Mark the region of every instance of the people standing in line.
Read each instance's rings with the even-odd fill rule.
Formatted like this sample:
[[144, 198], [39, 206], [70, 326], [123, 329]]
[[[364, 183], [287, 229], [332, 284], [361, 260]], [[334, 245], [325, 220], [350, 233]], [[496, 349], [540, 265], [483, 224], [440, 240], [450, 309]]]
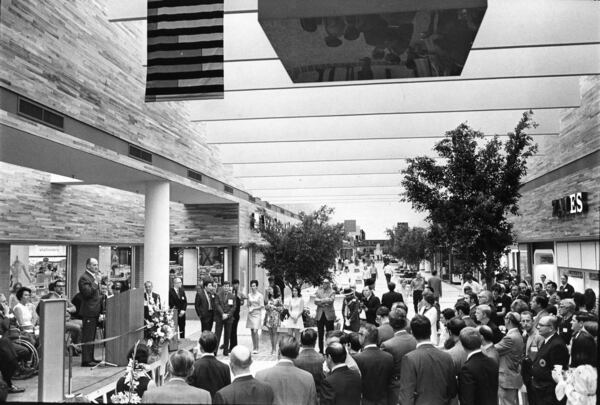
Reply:
[[188, 378], [188, 383], [193, 386], [208, 391], [213, 399], [217, 391], [231, 383], [229, 367], [224, 363], [216, 359], [214, 353], [217, 349], [218, 343], [217, 339], [214, 333], [210, 331], [203, 331], [199, 339], [200, 358], [195, 361], [192, 374]]
[[361, 377], [357, 372], [350, 369], [346, 364], [347, 351], [338, 341], [328, 344], [325, 353], [325, 360], [330, 373], [323, 382], [320, 394], [320, 405], [360, 405], [361, 401]]
[[462, 346], [467, 351], [467, 359], [458, 376], [459, 394], [459, 400], [461, 405], [498, 405], [498, 392], [499, 368], [498, 364], [488, 357], [483, 354], [480, 348], [481, 344], [481, 338], [477, 330], [472, 327], [465, 327], [460, 333], [460, 339]]
[[374, 325], [378, 326], [376, 319], [376, 314], [377, 310], [381, 305], [379, 298], [375, 296], [371, 288], [366, 286], [363, 290], [362, 308], [365, 313], [366, 322]]
[[387, 287], [388, 285], [388, 292], [384, 293], [381, 299], [381, 304], [389, 309], [390, 309], [395, 302], [405, 302], [401, 293], [395, 291], [396, 284], [392, 282], [388, 282]]
[[322, 382], [325, 377], [323, 370], [323, 356], [316, 351], [315, 347], [317, 340], [317, 332], [311, 328], [307, 328], [302, 331], [300, 335], [300, 341], [302, 346], [298, 355], [293, 361], [295, 366], [310, 373], [314, 380], [317, 393], [319, 393]]
[[416, 349], [406, 354], [402, 361], [400, 376], [400, 404], [405, 405], [447, 404], [457, 393], [456, 379], [454, 373], [454, 365], [450, 355], [436, 348], [431, 342], [431, 325], [428, 317], [417, 315], [410, 321], [410, 327], [413, 335], [417, 342]]
[[434, 269], [431, 272], [431, 276], [428, 280], [427, 282], [429, 286], [433, 289], [434, 297], [437, 304], [439, 300], [439, 299], [442, 295], [442, 282], [441, 278], [437, 276], [437, 271], [438, 270]]
[[388, 390], [393, 371], [394, 363], [394, 358], [390, 353], [380, 350], [377, 343], [379, 338], [377, 327], [367, 324], [365, 327], [365, 331], [363, 347], [361, 352], [353, 356], [361, 372], [362, 390], [362, 405], [387, 405], [388, 399]]
[[233, 320], [231, 329], [230, 342], [230, 348], [236, 347], [238, 343], [237, 334], [237, 330], [239, 322], [240, 316], [240, 309], [242, 305], [244, 305], [246, 299], [246, 295], [239, 289], [240, 283], [238, 279], [234, 279], [232, 282], [232, 292], [236, 298], [236, 307], [233, 314]]
[[525, 348], [524, 342], [521, 333], [519, 329], [521, 318], [519, 314], [515, 312], [508, 312], [505, 317], [504, 323], [507, 329], [506, 334], [495, 346], [499, 356], [499, 382], [498, 395], [499, 405], [518, 405], [519, 389], [523, 386], [523, 381], [520, 372], [520, 367]]
[[155, 403], [162, 404], [166, 403], [181, 404], [212, 404], [210, 393], [206, 390], [194, 387], [188, 384], [186, 380], [192, 374], [194, 365], [194, 359], [191, 353], [187, 350], [181, 349], [171, 355], [167, 364], [167, 370], [170, 377], [168, 381], [159, 387], [148, 389], [142, 398], [142, 403]]
[[360, 310], [360, 303], [356, 297], [353, 290], [350, 288], [346, 288], [343, 292], [344, 296], [344, 300], [342, 306], [343, 330], [346, 330], [354, 332], [358, 332], [360, 327], [360, 320], [359, 316]]
[[556, 333], [558, 321], [556, 317], [551, 315], [542, 317], [537, 324], [537, 328], [540, 335], [544, 338], [544, 342], [539, 349], [531, 370], [532, 378], [532, 386], [536, 404], [541, 405], [557, 405], [561, 403], [556, 399], [555, 391], [556, 383], [553, 379], [551, 374], [552, 370], [556, 365], [561, 366], [565, 371], [568, 367], [569, 361], [569, 354], [565, 341]]
[[201, 322], [201, 331], [211, 331], [214, 323], [215, 303], [215, 290], [213, 281], [210, 277], [203, 280], [203, 286], [199, 288], [196, 294], [194, 306], [197, 314]]
[[179, 338], [185, 338], [186, 314], [187, 306], [187, 301], [186, 297], [185, 292], [182, 286], [182, 279], [176, 276], [173, 280], [173, 287], [169, 291], [169, 308], [174, 309], [177, 315], [177, 320], [179, 332]]
[[418, 314], [418, 305], [422, 298], [423, 291], [425, 287], [425, 281], [421, 273], [417, 272], [416, 276], [411, 282], [411, 288], [413, 292], [413, 303], [415, 314]]
[[299, 353], [300, 346], [295, 337], [285, 336], [279, 340], [278, 347], [278, 361], [275, 366], [261, 370], [256, 373], [256, 379], [263, 382], [268, 385], [273, 389], [274, 397], [274, 404], [314, 405], [317, 401], [317, 394], [314, 380], [312, 374], [294, 365], [294, 359], [296, 359]]
[[218, 344], [223, 336], [223, 343], [222, 347], [224, 356], [228, 356], [231, 349], [230, 344], [231, 330], [233, 322], [233, 317], [236, 307], [236, 296], [231, 291], [231, 285], [229, 281], [223, 281], [221, 290], [216, 294], [215, 303], [215, 333]]
[[259, 339], [258, 332], [261, 327], [262, 315], [262, 310], [264, 307], [264, 297], [258, 290], [258, 280], [250, 280], [250, 286], [251, 290], [248, 296], [248, 311], [246, 327], [251, 330], [252, 348], [252, 353], [258, 353], [259, 347]]
[[299, 339], [299, 331], [304, 328], [304, 324], [302, 316], [304, 309], [304, 301], [300, 293], [300, 289], [296, 286], [291, 287], [291, 296], [286, 299], [284, 303], [284, 308], [288, 310], [289, 317], [284, 320], [281, 325], [281, 328], [286, 329], [294, 338]]
[[82, 318], [82, 331], [81, 340], [84, 345], [82, 348], [82, 356], [81, 367], [92, 367], [98, 364], [99, 360], [94, 359], [94, 345], [85, 345], [85, 343], [94, 341], [96, 333], [96, 328], [100, 318], [102, 302], [102, 296], [100, 292], [99, 280], [99, 272], [98, 261], [94, 258], [88, 258], [85, 263], [86, 269], [84, 273], [78, 280], [78, 287], [81, 298], [81, 305], [79, 313]]
[[325, 335], [325, 331], [329, 332], [334, 329], [335, 314], [334, 305], [335, 297], [335, 293], [331, 287], [329, 279], [324, 279], [321, 286], [318, 289], [316, 293], [314, 302], [317, 307], [316, 312], [319, 352], [323, 355], [323, 342]]
[[278, 338], [278, 330], [281, 324], [281, 314], [283, 310], [283, 305], [281, 295], [277, 294], [280, 289], [274, 289], [271, 285], [267, 289], [267, 295], [265, 298], [265, 307], [266, 311], [265, 320], [265, 325], [268, 329], [271, 345], [271, 355], [275, 355], [276, 351], [276, 346]]
[[252, 362], [252, 358], [250, 350], [244, 346], [238, 345], [231, 350], [229, 364], [233, 378], [232, 383], [217, 391], [214, 397], [214, 404], [237, 405], [235, 404], [260, 405], [269, 405], [274, 404], [274, 393], [272, 388], [268, 385], [254, 378], [250, 370]]

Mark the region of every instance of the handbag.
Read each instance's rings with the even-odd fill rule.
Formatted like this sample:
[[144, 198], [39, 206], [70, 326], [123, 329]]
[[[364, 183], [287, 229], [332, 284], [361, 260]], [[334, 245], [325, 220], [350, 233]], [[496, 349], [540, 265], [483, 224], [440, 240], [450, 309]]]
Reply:
[[285, 308], [281, 311], [280, 316], [280, 320], [283, 321], [290, 317], [289, 309]]

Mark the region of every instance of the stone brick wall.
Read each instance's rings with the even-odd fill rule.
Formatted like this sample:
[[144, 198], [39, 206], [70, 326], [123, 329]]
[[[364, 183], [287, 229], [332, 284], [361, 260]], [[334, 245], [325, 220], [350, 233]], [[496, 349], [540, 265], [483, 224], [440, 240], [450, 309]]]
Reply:
[[108, 22], [105, 0], [39, 2], [35, 0], [7, 0], [1, 2], [0, 23], [0, 85], [76, 119], [154, 152], [179, 162], [191, 168], [227, 182], [231, 180], [230, 171], [221, 165], [217, 149], [206, 144], [204, 126], [190, 122], [185, 103], [144, 103], [145, 70], [143, 63], [146, 50], [145, 21], [122, 23]]

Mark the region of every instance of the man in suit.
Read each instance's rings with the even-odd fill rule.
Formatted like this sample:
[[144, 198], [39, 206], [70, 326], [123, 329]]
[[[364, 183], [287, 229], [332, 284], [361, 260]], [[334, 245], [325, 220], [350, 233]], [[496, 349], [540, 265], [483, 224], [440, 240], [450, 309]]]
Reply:
[[333, 342], [327, 346], [325, 356], [328, 368], [331, 372], [325, 379], [322, 384], [320, 405], [360, 405], [361, 401], [361, 378], [358, 373], [348, 368], [345, 362], [347, 354], [345, 349], [339, 342]]
[[453, 361], [454, 367], [454, 373], [457, 377], [465, 362], [466, 362], [467, 356], [466, 350], [463, 347], [459, 337], [461, 332], [466, 326], [465, 320], [456, 317], [447, 322], [446, 326], [450, 334], [449, 340], [450, 339], [454, 341], [454, 345], [446, 351], [451, 357]]
[[293, 362], [297, 357], [299, 353], [300, 345], [294, 337], [286, 336], [279, 340], [278, 355], [278, 361], [276, 365], [270, 368], [261, 370], [256, 373], [256, 379], [265, 383], [273, 389], [274, 395], [274, 404], [281, 405], [293, 404], [302, 405], [314, 405], [317, 400], [317, 396], [315, 384], [313, 377], [310, 373], [295, 366]]
[[238, 345], [231, 350], [230, 357], [230, 369], [234, 377], [231, 384], [217, 391], [214, 398], [214, 404], [246, 404], [269, 405], [274, 403], [274, 396], [273, 389], [268, 385], [254, 378], [250, 371], [252, 360], [250, 351], [246, 346]]
[[390, 324], [395, 332], [392, 338], [382, 343], [381, 348], [382, 350], [391, 354], [394, 361], [394, 365], [388, 391], [388, 403], [391, 405], [397, 403], [400, 395], [400, 384], [402, 364], [404, 355], [416, 349], [417, 340], [405, 330], [407, 323], [405, 309], [397, 308], [389, 313]]
[[470, 315], [471, 310], [469, 304], [466, 300], [460, 300], [455, 305], [455, 309], [457, 313], [457, 317], [465, 322], [465, 326], [475, 327], [476, 323]]
[[472, 327], [465, 327], [460, 333], [460, 340], [463, 347], [467, 353], [467, 360], [461, 370], [458, 377], [459, 383], [459, 399], [461, 405], [498, 405], [498, 387], [499, 371], [498, 364], [481, 352], [481, 339], [477, 330]]
[[232, 282], [232, 291], [236, 299], [236, 307], [233, 315], [233, 319], [230, 336], [230, 348], [236, 347], [238, 343], [237, 336], [237, 329], [240, 317], [240, 309], [244, 302], [246, 298], [245, 294], [240, 291], [239, 287], [240, 283], [238, 279], [234, 279]]
[[563, 339], [556, 333], [558, 321], [555, 316], [550, 315], [542, 317], [537, 324], [539, 334], [545, 339], [539, 350], [531, 369], [532, 379], [532, 386], [536, 404], [553, 405], [564, 404], [566, 400], [558, 401], [555, 394], [556, 383], [553, 379], [551, 373], [555, 365], [561, 365], [564, 369], [568, 369], [569, 357], [569, 353], [566, 345]]
[[231, 291], [231, 286], [229, 281], [224, 281], [221, 290], [216, 294], [215, 305], [215, 333], [217, 338], [217, 342], [220, 342], [221, 336], [223, 336], [223, 355], [228, 356], [231, 348], [229, 346], [234, 313], [236, 308], [236, 296]]
[[389, 317], [390, 311], [388, 307], [382, 305], [377, 309], [376, 313], [376, 317], [377, 323], [381, 326], [378, 326], [378, 340], [377, 345], [380, 346], [384, 342], [390, 339], [394, 336], [394, 330], [389, 323]]
[[576, 367], [580, 365], [581, 360], [586, 359], [588, 355], [595, 359], [597, 357], [597, 346], [594, 341], [594, 337], [590, 333], [585, 330], [583, 326], [585, 322], [596, 320], [595, 316], [587, 312], [577, 311], [572, 317], [572, 326], [573, 336], [571, 342], [571, 367]]
[[186, 311], [187, 307], [187, 301], [185, 293], [182, 287], [182, 279], [176, 276], [173, 280], [173, 287], [169, 291], [169, 308], [176, 309], [178, 322], [179, 334], [179, 338], [185, 338]]
[[380, 350], [377, 344], [378, 340], [378, 329], [371, 325], [366, 325], [364, 340], [363, 351], [353, 356], [361, 371], [362, 389], [362, 405], [387, 405], [388, 401], [388, 390], [394, 366], [394, 358], [390, 353]]
[[524, 351], [524, 341], [518, 327], [519, 327], [521, 319], [520, 314], [516, 312], [508, 312], [505, 317], [504, 322], [507, 329], [506, 335], [495, 346], [499, 356], [499, 382], [498, 399], [500, 405], [518, 405], [518, 391], [524, 383], [520, 371], [520, 366]]
[[400, 401], [402, 405], [448, 404], [457, 393], [456, 379], [454, 375], [454, 365], [450, 355], [434, 347], [430, 340], [431, 336], [431, 325], [429, 319], [422, 315], [416, 315], [410, 322], [412, 333], [417, 342], [416, 349], [406, 354], [402, 361], [400, 377]]
[[497, 325], [491, 320], [491, 316], [492, 312], [491, 306], [484, 304], [478, 306], [475, 313], [476, 318], [477, 322], [481, 325], [487, 325], [492, 331], [493, 335], [492, 342], [495, 344], [501, 340], [503, 336]]
[[[78, 283], [79, 292], [81, 296], [81, 306], [79, 312], [82, 319], [82, 334], [81, 339], [82, 343], [91, 342], [95, 339], [96, 327], [100, 318], [102, 303], [102, 296], [100, 292], [98, 261], [94, 258], [88, 258], [85, 265], [86, 269], [83, 275], [79, 278]], [[81, 367], [92, 367], [98, 364], [99, 360], [94, 359], [94, 345], [84, 345], [82, 348], [82, 358]]]
[[396, 285], [392, 282], [388, 282], [388, 291], [382, 295], [381, 304], [389, 309], [390, 309], [395, 302], [404, 302], [402, 294], [395, 291]]
[[436, 303], [439, 302], [439, 299], [442, 295], [442, 282], [441, 278], [437, 276], [437, 270], [433, 269], [431, 272], [431, 276], [427, 281], [428, 284], [433, 290]]
[[323, 342], [326, 330], [327, 332], [333, 330], [335, 318], [335, 311], [333, 306], [335, 299], [335, 293], [331, 287], [329, 279], [324, 279], [322, 285], [316, 292], [314, 302], [317, 307], [316, 314], [318, 336], [319, 352], [323, 354]]
[[538, 348], [542, 345], [544, 338], [540, 336], [537, 330], [534, 326], [533, 315], [530, 311], [525, 311], [521, 313], [521, 326], [523, 330], [523, 334], [525, 343], [525, 358], [521, 366], [521, 373], [527, 393], [527, 399], [530, 405], [535, 405], [535, 399], [533, 395], [533, 389], [531, 385], [531, 367], [536, 358], [538, 352]]
[[208, 391], [213, 399], [217, 391], [231, 383], [229, 368], [226, 364], [216, 359], [214, 353], [217, 348], [217, 339], [214, 333], [210, 331], [203, 331], [199, 339], [200, 357], [194, 364], [193, 372], [188, 379], [188, 383], [194, 387], [203, 389]]
[[147, 280], [144, 284], [145, 293], [144, 294], [144, 318], [149, 321], [154, 312], [159, 310], [162, 308], [160, 294], [153, 292], [153, 283]]
[[493, 359], [499, 364], [499, 356], [493, 342], [493, 334], [492, 330], [489, 326], [485, 325], [481, 325], [477, 327], [482, 339], [482, 344], [481, 349], [483, 354]]
[[562, 299], [559, 304], [558, 308], [559, 322], [557, 333], [562, 337], [565, 342], [570, 342], [572, 337], [572, 318], [574, 313], [576, 309], [576, 305], [573, 299], [567, 298], [569, 299]]
[[203, 281], [203, 286], [197, 291], [194, 304], [196, 312], [201, 322], [201, 327], [202, 331], [211, 331], [213, 326], [214, 319], [215, 297], [214, 285], [212, 279], [208, 278]]
[[366, 322], [374, 325], [378, 326], [376, 319], [376, 311], [381, 305], [379, 298], [375, 296], [373, 292], [370, 287], [366, 287], [363, 291], [363, 308], [365, 312]]
[[345, 296], [342, 306], [342, 316], [344, 321], [343, 330], [358, 332], [360, 327], [360, 320], [359, 316], [360, 308], [360, 302], [356, 297], [353, 290], [350, 288], [346, 288], [342, 291]]
[[574, 292], [574, 287], [570, 284], [568, 282], [568, 275], [564, 274], [560, 276], [560, 280], [561, 284], [557, 292], [562, 301], [562, 299], [572, 298], [575, 291]]
[[316, 351], [315, 347], [317, 340], [317, 333], [314, 329], [308, 328], [301, 332], [300, 337], [302, 347], [298, 356], [293, 361], [295, 366], [310, 373], [313, 377], [315, 383], [316, 391], [320, 392], [322, 382], [325, 377], [323, 370], [323, 356]]
[[167, 367], [168, 372], [171, 377], [166, 383], [159, 387], [151, 388], [146, 391], [142, 398], [142, 403], [157, 403], [162, 404], [166, 403], [181, 404], [211, 404], [211, 397], [208, 391], [188, 385], [186, 379], [191, 375], [194, 364], [194, 360], [192, 355], [189, 351], [181, 349], [171, 355]]

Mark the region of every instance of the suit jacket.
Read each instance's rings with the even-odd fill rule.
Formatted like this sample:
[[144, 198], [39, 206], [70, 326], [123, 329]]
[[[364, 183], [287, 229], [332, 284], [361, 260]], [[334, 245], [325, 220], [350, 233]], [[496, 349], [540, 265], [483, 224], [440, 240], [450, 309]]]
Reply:
[[[210, 316], [209, 303], [210, 299], [210, 307], [213, 312], [215, 308], [215, 293], [210, 293], [203, 288], [200, 288], [197, 292], [195, 298], [195, 302], [194, 306], [197, 314], [201, 319]], [[209, 298], [207, 300], [207, 293]]]
[[356, 372], [344, 365], [332, 371], [323, 382], [321, 393], [320, 405], [360, 405], [361, 401], [361, 376]]
[[390, 339], [394, 336], [394, 332], [393, 328], [389, 325], [389, 322], [378, 327], [378, 346], [381, 346], [382, 343]]
[[[342, 314], [344, 321], [349, 320], [349, 327], [344, 324], [344, 328], [355, 332], [358, 332], [360, 328], [360, 319], [359, 315], [360, 309], [360, 304], [358, 300], [354, 297], [348, 302], [345, 298], [342, 304]], [[347, 317], [347, 309], [349, 313]]]
[[169, 308], [175, 308], [179, 311], [186, 311], [187, 307], [187, 302], [186, 298], [185, 293], [182, 286], [177, 293], [173, 287], [169, 291]]
[[215, 312], [220, 320], [224, 314], [228, 315], [227, 321], [232, 321], [236, 306], [236, 296], [232, 292], [226, 293], [223, 289], [216, 294], [214, 304], [215, 302]]
[[[315, 295], [315, 304], [317, 305], [316, 318], [317, 321], [320, 320], [323, 313], [328, 321], [335, 321], [335, 312], [334, 308], [335, 292], [332, 290], [334, 289], [324, 290], [321, 286], [317, 291]], [[316, 302], [322, 300], [324, 299], [331, 299], [331, 302]]]
[[568, 318], [558, 317], [559, 321], [558, 326], [557, 333], [562, 337], [565, 342], [570, 342], [572, 337], [572, 328], [571, 323], [572, 319], [572, 315], [571, 314]]
[[402, 361], [400, 383], [400, 404], [405, 405], [448, 404], [457, 393], [456, 378], [454, 374], [454, 364], [449, 354], [438, 349], [431, 344], [425, 344], [406, 354]]
[[149, 389], [144, 394], [142, 398], [142, 403], [157, 403], [161, 404], [168, 403], [191, 404], [211, 404], [211, 398], [208, 391], [190, 386], [184, 381], [177, 379], [171, 380], [159, 387]]
[[363, 399], [370, 401], [380, 401], [386, 399], [388, 388], [390, 383], [394, 365], [394, 359], [392, 355], [375, 347], [368, 347], [361, 352], [353, 356], [361, 371], [362, 387], [362, 391]]
[[[161, 303], [160, 296], [158, 293], [152, 292], [151, 295], [155, 305], [162, 308]], [[149, 313], [149, 309], [147, 305], [145, 305], [144, 308], [144, 316], [145, 318], [149, 318], [150, 314]], [[146, 304], [148, 301], [148, 296], [146, 292], [144, 292], [144, 300]]]
[[192, 375], [188, 379], [188, 383], [194, 387], [203, 389], [209, 392], [212, 398], [214, 398], [216, 392], [231, 383], [231, 379], [229, 367], [224, 363], [216, 359], [214, 356], [207, 355], [198, 359], [194, 364], [194, 370]]
[[317, 398], [317, 394], [314, 380], [312, 374], [295, 366], [292, 362], [283, 361], [270, 368], [264, 369], [256, 373], [256, 379], [265, 383], [273, 389], [274, 395], [274, 404], [279, 405], [312, 405], [316, 404]]
[[82, 317], [94, 318], [100, 315], [102, 307], [102, 295], [100, 291], [100, 287], [93, 276], [86, 271], [78, 280], [78, 286], [82, 301], [79, 311], [79, 315]]
[[376, 313], [377, 309], [381, 306], [379, 298], [373, 294], [367, 299], [363, 298], [363, 302], [365, 306], [365, 312], [366, 322], [377, 326], [376, 319]]
[[395, 336], [381, 344], [381, 349], [393, 355], [394, 365], [391, 380], [391, 386], [399, 387], [400, 382], [401, 370], [402, 366], [402, 362], [404, 355], [416, 349], [417, 342], [413, 336], [405, 331], [401, 331], [395, 333]]
[[428, 282], [429, 286], [433, 289], [435, 298], [438, 298], [442, 296], [442, 279], [437, 276], [431, 276], [428, 280]]
[[244, 404], [269, 405], [274, 403], [274, 396], [273, 389], [268, 385], [256, 379], [250, 375], [239, 377], [234, 379], [231, 384], [216, 392], [214, 399], [214, 404]]
[[391, 309], [393, 303], [398, 302], [404, 302], [402, 294], [395, 291], [390, 291], [388, 292], [387, 292], [382, 295], [381, 304], [389, 309]]
[[574, 292], [574, 287], [568, 283], [567, 284], [563, 286], [562, 284], [560, 285], [558, 290], [557, 292], [559, 296], [561, 299], [572, 298], [575, 291]]
[[323, 370], [323, 363], [324, 359], [322, 355], [318, 353], [315, 349], [309, 348], [303, 348], [300, 352], [296, 359], [294, 359], [294, 365], [299, 368], [308, 372], [312, 375], [314, 380], [317, 393], [319, 393], [323, 381], [325, 377]]
[[446, 351], [451, 357], [453, 361], [454, 365], [454, 372], [456, 376], [458, 376], [467, 358], [467, 354], [459, 339], [453, 347]]
[[580, 365], [579, 363], [583, 357], [588, 357], [586, 356], [581, 356], [580, 353], [592, 350], [592, 353], [588, 353], [592, 359], [597, 359], [597, 345], [595, 344], [593, 336], [585, 330], [581, 330], [578, 334], [574, 336], [572, 340], [571, 351], [571, 367], [576, 367]]
[[493, 338], [492, 340], [494, 344], [498, 343], [503, 337], [504, 336], [496, 324], [492, 321], [491, 321], [486, 325], [489, 326], [492, 330], [493, 334]]
[[523, 384], [522, 376], [519, 369], [525, 350], [525, 345], [522, 336], [517, 328], [510, 329], [500, 342], [495, 345], [497, 351], [499, 356], [499, 386], [506, 389], [519, 389]]
[[474, 354], [466, 361], [459, 374], [459, 399], [461, 405], [498, 405], [498, 383], [499, 373], [498, 364], [482, 353], [479, 352]]
[[497, 364], [499, 364], [499, 355], [497, 350], [493, 344], [491, 344], [485, 348], [481, 348], [483, 354], [491, 358], [496, 361]]
[[569, 361], [569, 353], [566, 344], [560, 335], [554, 334], [547, 343], [543, 343], [539, 349], [535, 360], [532, 366], [531, 373], [534, 379], [533, 382], [534, 386], [541, 388], [550, 388], [553, 390], [556, 384], [552, 378], [551, 373], [554, 366], [558, 364], [562, 365], [563, 369], [567, 369]]

